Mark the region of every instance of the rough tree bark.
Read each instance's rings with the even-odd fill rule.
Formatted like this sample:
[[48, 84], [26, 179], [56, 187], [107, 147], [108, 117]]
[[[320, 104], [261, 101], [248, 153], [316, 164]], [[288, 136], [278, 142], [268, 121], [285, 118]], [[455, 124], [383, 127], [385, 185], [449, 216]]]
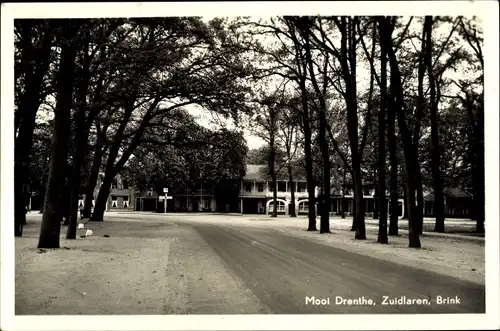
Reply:
[[[377, 171], [374, 171], [374, 202], [373, 219], [378, 219], [379, 217], [379, 206], [377, 202], [378, 201], [379, 201], [380, 194], [379, 190], [380, 190], [377, 177], [378, 175]], [[378, 156], [378, 149], [376, 153]], [[374, 166], [376, 167], [377, 165], [375, 164]]]
[[291, 163], [289, 162], [287, 166], [289, 187], [290, 187], [291, 203], [291, 210], [290, 217], [297, 217], [296, 213], [295, 196], [295, 186], [293, 182], [293, 176]]
[[24, 91], [20, 97], [18, 108], [15, 114], [15, 134], [16, 132], [14, 151], [15, 162], [14, 167], [14, 210], [15, 236], [22, 236], [22, 230], [23, 226], [26, 222], [26, 214], [25, 210], [29, 197], [27, 187], [29, 183], [29, 177], [25, 175], [29, 173], [30, 160], [30, 156], [33, 143], [33, 137], [36, 115], [41, 102], [42, 85], [43, 79], [48, 70], [50, 61], [51, 49], [54, 39], [54, 35], [50, 26], [46, 26], [39, 43], [34, 46], [32, 42], [34, 25], [34, 20], [28, 19], [23, 19], [21, 25], [22, 26], [21, 37], [22, 54], [21, 55], [22, 63], [20, 75], [24, 75]]
[[[316, 201], [315, 196], [315, 186], [313, 170], [312, 144], [311, 115], [311, 111], [309, 105], [307, 86], [307, 62], [303, 54], [301, 45], [293, 33], [291, 34], [294, 45], [295, 53], [295, 60], [298, 73], [297, 80], [300, 90], [300, 96], [302, 109], [301, 116], [302, 128], [304, 135], [304, 153], [308, 198], [308, 226], [307, 231], [317, 231], [316, 222], [316, 216], [315, 205]], [[293, 26], [293, 22], [287, 17], [287, 24], [291, 27]]]
[[106, 132], [107, 128], [106, 124], [101, 130], [99, 123], [96, 123], [97, 133], [96, 145], [95, 145], [93, 158], [91, 170], [89, 176], [85, 185], [85, 192], [84, 209], [81, 217], [88, 219], [91, 215], [92, 205], [92, 200], [94, 200], [94, 191], [97, 184], [100, 168], [102, 163], [102, 159], [104, 152], [104, 147], [106, 140]]
[[103, 218], [106, 207], [106, 203], [111, 189], [111, 185], [115, 175], [113, 170], [116, 158], [118, 155], [124, 132], [134, 109], [135, 95], [137, 93], [133, 93], [129, 100], [122, 119], [113, 140], [107, 159], [104, 178], [95, 202], [94, 210], [90, 219], [90, 221], [103, 221]]
[[388, 144], [390, 164], [390, 212], [389, 235], [394, 236], [398, 236], [399, 234], [398, 227], [399, 211], [398, 176], [397, 140], [395, 133], [395, 118], [396, 116], [392, 101], [393, 99], [392, 93], [390, 93], [388, 103], [388, 111], [387, 126]]
[[343, 177], [342, 191], [341, 206], [341, 218], [345, 219], [345, 198], [346, 181], [346, 177], [347, 169], [344, 168]]
[[[161, 99], [161, 95], [157, 95], [148, 108], [139, 127], [133, 137], [129, 145], [123, 152], [119, 160], [115, 163], [121, 143], [124, 131], [133, 109], [132, 105], [125, 113], [124, 119], [117, 131], [117, 134], [109, 152], [104, 178], [97, 197], [94, 211], [90, 220], [93, 221], [103, 221], [103, 218], [107, 200], [111, 190], [111, 186], [114, 179], [118, 173], [123, 167], [137, 146], [139, 146], [147, 125], [153, 116], [153, 112], [157, 107]], [[178, 106], [171, 106], [165, 110], [166, 112]]]
[[67, 164], [68, 146], [68, 142], [67, 137], [69, 136], [73, 89], [75, 60], [77, 51], [76, 45], [74, 39], [78, 31], [78, 23], [73, 20], [69, 19], [61, 22], [62, 36], [61, 56], [57, 82], [57, 100], [55, 109], [54, 132], [52, 140], [52, 147], [50, 167], [45, 197], [44, 210], [41, 227], [38, 248], [60, 248], [59, 239], [62, 216], [62, 202], [61, 195], [64, 184]]
[[484, 146], [484, 110], [483, 95], [481, 95], [479, 104], [476, 111], [474, 111], [474, 103], [470, 102], [466, 105], [469, 116], [473, 132], [473, 150], [471, 151], [473, 159], [473, 172], [472, 176], [473, 186], [474, 216], [476, 220], [476, 233], [485, 233], [484, 223], [485, 221], [485, 172], [484, 167], [485, 163]]
[[394, 107], [395, 105], [400, 134], [403, 145], [407, 177], [407, 196], [409, 223], [409, 247], [416, 248], [421, 248], [418, 226], [419, 222], [418, 218], [418, 214], [416, 210], [416, 199], [415, 194], [416, 190], [415, 171], [416, 173], [415, 165], [418, 161], [418, 155], [413, 144], [411, 133], [407, 126], [404, 112], [405, 106], [401, 76], [397, 59], [393, 47], [392, 34], [394, 27], [394, 22], [390, 22], [395, 18], [389, 17], [390, 18], [376, 17], [379, 24], [381, 45], [388, 56], [391, 72], [390, 80], [392, 89], [395, 97]]
[[440, 165], [441, 161], [440, 159], [441, 151], [439, 140], [439, 136], [437, 112], [438, 105], [437, 100], [435, 78], [434, 79], [432, 60], [432, 38], [433, 16], [426, 16], [424, 23], [424, 32], [426, 36], [426, 65], [428, 74], [430, 89], [430, 107], [431, 133], [430, 148], [431, 146], [431, 166], [434, 190], [434, 212], [436, 219], [434, 231], [437, 232], [445, 232], [444, 218], [444, 204], [443, 185], [441, 177]]
[[322, 177], [322, 192], [320, 200], [320, 233], [330, 233], [329, 217], [330, 205], [330, 160], [328, 139], [327, 132], [326, 102], [325, 97], [327, 86], [327, 69], [329, 60], [328, 55], [325, 55], [323, 73], [323, 86], [320, 87], [317, 80], [313, 66], [313, 61], [311, 53], [311, 48], [309, 38], [309, 31], [310, 27], [308, 23], [302, 31], [305, 42], [305, 52], [310, 76], [314, 89], [319, 100], [319, 107], [317, 107], [319, 120], [319, 142], [323, 166]]
[[76, 239], [76, 234], [78, 219], [78, 205], [81, 182], [81, 170], [87, 150], [87, 143], [88, 135], [86, 122], [87, 102], [87, 94], [89, 85], [90, 75], [89, 69], [90, 65], [90, 60], [88, 52], [88, 41], [84, 46], [83, 66], [80, 78], [80, 83], [78, 89], [78, 103], [77, 112], [75, 118], [76, 123], [75, 132], [75, 143], [73, 153], [73, 166], [71, 170], [70, 189], [71, 187], [69, 212], [70, 212], [68, 225], [66, 239]]
[[378, 180], [378, 197], [379, 223], [378, 242], [384, 244], [388, 244], [387, 223], [387, 212], [386, 189], [386, 149], [385, 145], [386, 129], [386, 110], [387, 104], [386, 100], [387, 96], [387, 58], [384, 50], [381, 51], [381, 81], [380, 92], [381, 96], [380, 105], [378, 116], [378, 142], [377, 146], [378, 152], [377, 166]]
[[[273, 208], [272, 212], [271, 217], [277, 217], [277, 176], [275, 170], [275, 161], [276, 157], [275, 144], [275, 136], [273, 132], [271, 132], [269, 141], [270, 153], [268, 161], [269, 172], [271, 177], [271, 184], [273, 187]], [[271, 115], [271, 122], [276, 121], [275, 116]], [[273, 115], [274, 109], [270, 111]]]
[[346, 85], [345, 89], [346, 93], [347, 121], [347, 125], [352, 162], [352, 177], [354, 189], [354, 204], [355, 239], [366, 239], [365, 216], [365, 208], [363, 194], [363, 188], [361, 168], [362, 157], [359, 150], [358, 113], [356, 74], [356, 18], [350, 18], [342, 17], [341, 20], [337, 25], [341, 31], [342, 35], [341, 40], [341, 59]]

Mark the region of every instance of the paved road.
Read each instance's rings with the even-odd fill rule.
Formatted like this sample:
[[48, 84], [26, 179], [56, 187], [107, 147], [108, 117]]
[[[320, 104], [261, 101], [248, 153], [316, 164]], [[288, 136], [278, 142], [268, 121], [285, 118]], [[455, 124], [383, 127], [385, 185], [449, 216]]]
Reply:
[[[376, 259], [294, 237], [269, 229], [246, 228], [240, 227], [229, 228], [211, 224], [193, 224], [179, 223], [180, 227], [202, 239], [203, 245], [198, 247], [196, 251], [202, 250], [208, 255], [217, 255], [223, 266], [254, 299], [248, 299], [249, 308], [253, 304], [257, 313], [291, 314], [310, 313], [314, 314], [331, 313], [485, 313], [485, 287], [448, 277], [403, 266], [386, 261]], [[210, 301], [210, 295], [216, 296], [218, 288], [210, 289], [212, 294], [204, 292], [203, 297], [207, 302], [200, 311], [196, 309], [197, 293], [191, 293], [190, 300], [193, 305], [192, 314], [201, 313], [223, 313], [210, 308], [210, 302], [223, 301], [225, 299], [212, 297]], [[449, 298], [459, 302], [443, 301], [438, 305], [439, 298]], [[241, 304], [240, 313], [247, 313], [245, 305]], [[412, 300], [412, 304], [402, 304], [401, 302]], [[240, 295], [249, 298], [248, 293]], [[338, 302], [345, 299], [354, 301]]]

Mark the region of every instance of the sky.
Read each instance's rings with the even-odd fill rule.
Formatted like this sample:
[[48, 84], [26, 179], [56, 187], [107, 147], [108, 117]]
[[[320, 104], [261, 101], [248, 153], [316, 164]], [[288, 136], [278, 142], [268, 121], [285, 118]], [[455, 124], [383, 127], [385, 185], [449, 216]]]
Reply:
[[[189, 105], [185, 107], [196, 119], [197, 123], [208, 128], [215, 129], [224, 126], [228, 128], [235, 128], [231, 120], [226, 120], [221, 117], [217, 117], [209, 111], [197, 105]], [[369, 70], [365, 63], [363, 65], [364, 58], [359, 58], [358, 61], [359, 61], [357, 71], [359, 90], [368, 89], [368, 84]], [[258, 137], [246, 128], [243, 128], [244, 136], [247, 142], [248, 149], [255, 149], [265, 145], [265, 141]], [[42, 111], [38, 114], [39, 120], [45, 120], [51, 117], [52, 114]], [[269, 45], [270, 42], [276, 41], [276, 39], [268, 36], [264, 38], [260, 38], [263, 43]], [[410, 30], [421, 29], [421, 24], [414, 21]], [[438, 34], [440, 35], [447, 34], [449, 30], [449, 25], [443, 29], [439, 29]], [[365, 37], [365, 41], [367, 48], [371, 49], [371, 40]], [[204, 16], [203, 20], [208, 21], [216, 16]], [[261, 17], [251, 17], [251, 19], [256, 21]], [[262, 18], [266, 18], [270, 16], [262, 16]], [[416, 48], [421, 46], [417, 43]]]
[[[229, 120], [225, 120], [221, 117], [217, 117], [211, 113], [207, 110], [201, 107], [189, 105], [185, 107], [191, 115], [195, 116], [197, 124], [213, 129], [220, 128], [221, 124], [227, 128], [234, 128], [233, 122]], [[255, 149], [261, 147], [266, 143], [262, 139], [254, 135], [247, 129], [243, 129], [245, 140], [246, 138], [248, 149]]]

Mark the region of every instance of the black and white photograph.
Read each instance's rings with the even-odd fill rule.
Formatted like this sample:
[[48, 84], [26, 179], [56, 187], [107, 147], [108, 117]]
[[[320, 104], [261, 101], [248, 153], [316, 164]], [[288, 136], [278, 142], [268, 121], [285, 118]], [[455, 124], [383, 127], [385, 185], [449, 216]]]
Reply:
[[491, 1], [240, 2], [110, 3], [2, 3], [1, 257], [1, 330], [212, 330], [495, 329], [499, 327], [498, 98], [498, 2]]

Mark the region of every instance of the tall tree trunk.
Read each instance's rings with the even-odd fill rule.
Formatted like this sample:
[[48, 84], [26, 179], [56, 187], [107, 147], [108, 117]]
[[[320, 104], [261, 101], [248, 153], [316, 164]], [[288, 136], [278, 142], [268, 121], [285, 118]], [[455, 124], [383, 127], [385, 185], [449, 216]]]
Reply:
[[29, 197], [27, 188], [29, 183], [29, 176], [30, 158], [31, 151], [33, 143], [33, 137], [36, 115], [41, 102], [41, 96], [43, 84], [43, 79], [49, 68], [51, 47], [54, 39], [49, 27], [47, 26], [43, 36], [39, 45], [32, 45], [32, 38], [33, 20], [27, 19], [22, 21], [24, 26], [22, 33], [22, 73], [24, 76], [24, 92], [19, 98], [19, 103], [18, 108], [15, 114], [15, 132], [18, 136], [15, 138], [14, 155], [15, 159], [14, 172], [14, 210], [15, 236], [22, 236], [22, 228], [26, 221], [26, 207]]
[[472, 155], [473, 153], [473, 172], [472, 176], [474, 197], [474, 216], [476, 220], [476, 233], [485, 233], [484, 223], [485, 219], [485, 172], [484, 167], [485, 163], [484, 148], [484, 110], [483, 95], [480, 95], [479, 105], [478, 105], [476, 114], [474, 116], [474, 110], [473, 103], [467, 104], [467, 109], [470, 114], [469, 117], [472, 119], [471, 124], [473, 127], [474, 144]]
[[403, 207], [404, 213], [403, 211], [402, 219], [404, 219], [408, 220], [409, 218], [408, 213], [408, 209], [407, 190], [408, 181], [407, 180], [407, 175], [405, 172], [403, 175], [402, 187], [403, 185]]
[[84, 207], [82, 215], [82, 218], [90, 218], [92, 207], [92, 202], [94, 199], [94, 193], [98, 178], [100, 168], [102, 161], [103, 147], [98, 143], [97, 145], [96, 143], [93, 159], [91, 170], [85, 186], [85, 194]]
[[417, 248], [421, 247], [418, 228], [419, 221], [416, 211], [416, 207], [415, 194], [416, 190], [415, 179], [415, 164], [419, 162], [417, 152], [412, 141], [412, 136], [407, 126], [404, 111], [405, 107], [402, 82], [398, 62], [393, 47], [392, 37], [393, 23], [388, 22], [394, 18], [388, 18], [378, 17], [380, 32], [381, 45], [388, 56], [391, 70], [391, 87], [395, 97], [395, 103], [399, 129], [403, 146], [406, 170], [408, 177], [407, 192], [409, 223], [409, 247]]
[[76, 234], [78, 219], [78, 205], [81, 183], [81, 170], [87, 150], [87, 143], [88, 135], [86, 121], [87, 101], [87, 97], [90, 75], [89, 68], [90, 64], [88, 50], [88, 42], [84, 47], [85, 55], [84, 53], [83, 67], [80, 84], [78, 91], [78, 107], [76, 117], [75, 139], [75, 143], [73, 159], [74, 161], [72, 170], [70, 183], [71, 185], [70, 202], [69, 211], [70, 211], [68, 228], [67, 229], [66, 239], [76, 239]]
[[111, 186], [114, 178], [109, 170], [105, 175], [100, 187], [97, 198], [96, 197], [95, 203], [94, 210], [91, 217], [88, 221], [98, 222], [102, 222], [106, 208], [107, 201], [111, 190]]
[[321, 207], [322, 205], [320, 224], [320, 233], [330, 233], [329, 215], [330, 209], [330, 193], [331, 189], [330, 180], [330, 160], [328, 138], [326, 132], [326, 106], [325, 101], [323, 97], [321, 97], [320, 116], [320, 128], [319, 132], [320, 136], [320, 143], [323, 165], [323, 181], [322, 185], [323, 189], [322, 200]]
[[438, 121], [437, 114], [438, 102], [436, 92], [435, 77], [434, 79], [432, 60], [432, 34], [433, 16], [425, 16], [424, 29], [426, 36], [426, 62], [430, 87], [430, 109], [431, 131], [431, 166], [434, 190], [434, 210], [436, 219], [434, 232], [445, 232], [444, 219], [444, 203], [443, 186], [441, 177], [440, 164], [441, 162], [440, 157], [441, 151], [439, 141]]
[[[67, 165], [66, 168], [66, 174], [64, 175], [65, 181], [64, 187], [61, 200], [62, 200], [62, 212], [63, 222], [64, 226], [68, 226], [69, 222], [70, 215], [71, 193], [71, 182], [70, 184], [72, 173], [72, 169], [73, 165]], [[68, 148], [68, 152], [69, 154], [69, 150]]]
[[307, 186], [308, 198], [309, 205], [308, 206], [308, 227], [307, 231], [317, 231], [316, 223], [315, 200], [315, 190], [313, 170], [312, 149], [311, 131], [310, 120], [310, 114], [307, 97], [307, 92], [305, 88], [305, 81], [304, 79], [301, 89], [301, 98], [303, 111], [302, 112], [302, 123], [304, 134], [304, 146], [305, 162]]
[[99, 191], [91, 221], [103, 221], [104, 212], [106, 208], [107, 199], [111, 190], [111, 184], [118, 173], [123, 167], [135, 149], [140, 143], [147, 125], [151, 119], [153, 110], [156, 108], [161, 99], [160, 95], [157, 95], [148, 108], [139, 127], [132, 139], [129, 146], [122, 152], [119, 160], [115, 163], [123, 138], [123, 134], [134, 109], [133, 105], [135, 100], [136, 92], [132, 92], [132, 96], [129, 100], [129, 103], [125, 109], [125, 113], [116, 134], [107, 159], [105, 174], [103, 182]]
[[355, 239], [366, 239], [365, 218], [365, 209], [363, 193], [363, 188], [362, 184], [360, 163], [357, 164], [358, 161], [353, 160], [353, 170], [354, 174], [353, 178], [354, 184], [354, 198], [355, 210], [356, 228]]
[[356, 78], [356, 49], [355, 45], [356, 35], [356, 24], [354, 19], [342, 17], [342, 19], [345, 29], [342, 34], [341, 43], [341, 52], [346, 56], [343, 64], [344, 68], [344, 73], [346, 84], [347, 123], [347, 128], [351, 153], [352, 163], [352, 176], [354, 187], [354, 198], [355, 212], [354, 216], [355, 226], [355, 239], [366, 239], [365, 218], [365, 208], [363, 194], [363, 189], [361, 167], [362, 157], [359, 150], [358, 119], [357, 91]]
[[386, 189], [386, 150], [385, 146], [386, 128], [386, 118], [385, 120], [387, 101], [386, 102], [387, 92], [386, 88], [387, 84], [387, 73], [386, 69], [387, 65], [387, 58], [385, 52], [382, 50], [381, 59], [381, 95], [380, 106], [378, 116], [378, 142], [377, 146], [378, 154], [377, 164], [378, 182], [378, 190], [379, 195], [378, 199], [379, 219], [379, 223], [378, 242], [384, 244], [388, 244], [387, 221], [387, 212]]
[[61, 24], [64, 44], [61, 48], [61, 57], [58, 75], [58, 86], [57, 101], [55, 110], [54, 131], [52, 142], [52, 147], [50, 167], [45, 198], [44, 210], [41, 227], [38, 248], [60, 248], [59, 240], [62, 212], [62, 204], [61, 195], [64, 184], [67, 164], [68, 146], [68, 142], [67, 137], [69, 136], [73, 89], [75, 60], [77, 51], [77, 46], [74, 39], [78, 31], [77, 23], [73, 20], [69, 19]]
[[415, 174], [416, 196], [416, 213], [418, 221], [417, 225], [417, 229], [420, 235], [423, 233], [423, 216], [424, 212], [423, 210], [424, 206], [423, 189], [423, 184], [421, 170], [420, 161], [415, 164], [416, 173]]
[[388, 127], [388, 141], [390, 165], [390, 204], [391, 208], [390, 213], [389, 235], [398, 236], [399, 202], [399, 197], [398, 190], [399, 186], [398, 175], [397, 143], [395, 132], [395, 113], [392, 100], [393, 100], [391, 96], [388, 101], [388, 117], [387, 121]]
[[[276, 157], [275, 144], [275, 140], [274, 133], [271, 133], [270, 140], [270, 153], [268, 161], [269, 172], [271, 177], [271, 180], [273, 188], [273, 210], [271, 216], [272, 217], [277, 217], [277, 177], [275, 169], [275, 161]], [[273, 125], [275, 122], [275, 118], [272, 114], [271, 117], [271, 121]]]
[[[352, 223], [350, 231], [356, 231], [357, 227], [356, 216], [356, 209], [355, 196], [353, 193], [352, 204], [352, 213], [351, 213], [353, 217], [352, 219]], [[353, 192], [354, 190], [354, 183], [353, 185]]]
[[320, 136], [320, 143], [323, 165], [323, 171], [322, 175], [323, 179], [322, 188], [323, 186], [323, 190], [321, 206], [320, 233], [330, 233], [329, 215], [330, 209], [330, 193], [331, 189], [330, 180], [330, 158], [329, 151], [328, 138], [326, 132], [326, 106], [325, 101], [323, 97], [321, 97], [321, 104], [319, 113], [320, 121], [320, 128], [319, 132]]
[[345, 204], [345, 198], [346, 180], [346, 175], [347, 171], [344, 167], [343, 178], [342, 190], [341, 207], [341, 218], [345, 219], [345, 212], [344, 208]]
[[[421, 124], [423, 115], [426, 110], [427, 104], [425, 99], [424, 86], [424, 82], [426, 67], [426, 62], [431, 54], [427, 52], [426, 32], [425, 25], [422, 34], [421, 52], [419, 56], [418, 67], [418, 84], [417, 88], [418, 92], [417, 100], [415, 124], [413, 135], [413, 145], [416, 151], [418, 151], [420, 142], [421, 130]], [[415, 165], [416, 170], [415, 177], [417, 200], [416, 214], [419, 221], [417, 227], [419, 234], [423, 234], [423, 209], [424, 205], [423, 194], [423, 187], [420, 163], [418, 161]]]
[[99, 191], [98, 196], [95, 202], [94, 211], [90, 220], [93, 221], [103, 221], [103, 218], [106, 207], [106, 203], [111, 189], [112, 182], [117, 173], [115, 165], [116, 158], [118, 155], [125, 129], [133, 111], [133, 104], [135, 100], [135, 93], [133, 92], [130, 98], [123, 117], [115, 135], [107, 159], [104, 179]]
[[295, 196], [295, 186], [293, 182], [293, 178], [292, 167], [290, 163], [287, 166], [288, 176], [288, 180], [290, 188], [291, 198], [291, 210], [290, 217], [297, 217], [296, 213]]
[[273, 197], [273, 207], [274, 205], [273, 211], [271, 217], [277, 217], [277, 186], [276, 175], [271, 176], [273, 177], [272, 182], [274, 186]]
[[323, 166], [322, 177], [322, 193], [319, 200], [320, 204], [320, 233], [330, 233], [329, 217], [330, 205], [330, 160], [328, 139], [327, 132], [326, 104], [325, 97], [327, 86], [327, 76], [328, 56], [325, 56], [323, 74], [323, 85], [320, 89], [313, 66], [313, 62], [311, 52], [309, 40], [309, 31], [310, 27], [306, 26], [303, 30], [303, 34], [305, 41], [305, 48], [306, 58], [309, 70], [310, 77], [315, 91], [319, 97], [318, 118], [319, 116], [319, 142]]
[[[311, 131], [311, 113], [308, 100], [307, 77], [308, 65], [303, 53], [303, 45], [297, 38], [294, 30], [291, 35], [294, 46], [295, 53], [294, 56], [298, 71], [296, 79], [300, 89], [301, 106], [302, 108], [301, 116], [302, 128], [304, 135], [304, 150], [305, 164], [308, 198], [308, 227], [307, 231], [317, 231], [316, 223], [315, 200], [315, 187], [313, 169], [313, 165]], [[296, 23], [293, 19], [285, 18], [285, 22], [292, 30], [296, 27]]]
[[92, 206], [92, 202], [94, 199], [94, 193], [97, 183], [102, 162], [102, 158], [104, 153], [104, 145], [106, 141], [106, 132], [109, 124], [105, 124], [102, 129], [98, 121], [96, 122], [97, 134], [96, 145], [95, 145], [92, 165], [90, 173], [85, 186], [85, 192], [84, 209], [82, 215], [83, 218], [90, 218], [91, 214]]
[[[375, 178], [374, 187], [374, 196], [373, 215], [373, 219], [378, 219], [379, 217], [379, 207], [378, 203], [380, 195], [380, 191], [379, 184], [377, 179], [378, 173], [377, 175], [377, 171], [374, 171], [374, 180]], [[377, 154], [378, 156], [378, 152], [377, 150]]]

